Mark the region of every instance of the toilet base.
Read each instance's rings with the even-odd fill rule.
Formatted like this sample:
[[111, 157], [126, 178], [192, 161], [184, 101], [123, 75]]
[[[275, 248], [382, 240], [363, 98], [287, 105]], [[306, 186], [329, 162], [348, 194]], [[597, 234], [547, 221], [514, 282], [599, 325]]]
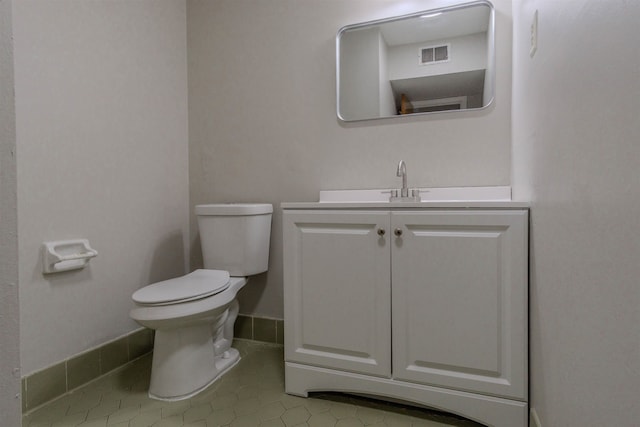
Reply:
[[214, 383], [224, 375], [228, 371], [238, 364], [241, 359], [238, 349], [230, 348], [226, 353], [227, 357], [225, 359], [224, 355], [216, 357], [215, 365], [217, 374], [207, 383], [193, 391], [184, 395], [167, 397], [163, 391], [159, 391], [164, 395], [158, 395], [154, 393], [154, 388], [150, 387], [148, 394], [148, 396], [152, 399], [164, 401], [178, 401], [188, 399], [196, 395]]
[[200, 323], [169, 329], [156, 329], [149, 393], [149, 397], [157, 400], [176, 401], [190, 398], [209, 386], [240, 361], [239, 351], [231, 347], [233, 323], [237, 314], [237, 301], [233, 301], [230, 307], [213, 325], [208, 322]]

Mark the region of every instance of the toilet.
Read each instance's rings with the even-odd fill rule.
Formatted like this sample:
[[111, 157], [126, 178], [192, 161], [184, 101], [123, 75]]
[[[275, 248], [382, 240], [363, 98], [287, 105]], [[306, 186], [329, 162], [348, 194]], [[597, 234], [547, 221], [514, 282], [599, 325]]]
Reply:
[[268, 267], [271, 220], [273, 209], [272, 204], [207, 204], [194, 207], [198, 222], [204, 265], [204, 269], [198, 269], [184, 276], [152, 284], [138, 290], [132, 296], [135, 306], [130, 313], [131, 318], [140, 324], [155, 331], [155, 336], [149, 396], [155, 399], [172, 401], [186, 399], [205, 389], [241, 360], [239, 352], [232, 347], [234, 325], [239, 307], [236, 297], [237, 292], [245, 286], [249, 276], [265, 272]]

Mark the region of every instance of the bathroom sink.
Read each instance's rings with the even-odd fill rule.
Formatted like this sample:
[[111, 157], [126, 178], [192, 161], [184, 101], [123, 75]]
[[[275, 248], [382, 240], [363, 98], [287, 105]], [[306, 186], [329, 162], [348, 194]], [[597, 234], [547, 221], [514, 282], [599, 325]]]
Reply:
[[[490, 186], [486, 187], [449, 187], [419, 188], [420, 192], [421, 203], [436, 202], [454, 202], [511, 201], [511, 187], [507, 186]], [[320, 190], [319, 203], [374, 203], [389, 202], [392, 189], [361, 189], [357, 190]]]

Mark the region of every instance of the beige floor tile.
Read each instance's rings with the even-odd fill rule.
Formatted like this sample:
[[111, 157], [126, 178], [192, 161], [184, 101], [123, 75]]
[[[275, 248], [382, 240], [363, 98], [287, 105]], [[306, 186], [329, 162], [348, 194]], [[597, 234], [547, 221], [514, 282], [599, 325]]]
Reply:
[[447, 427], [447, 424], [440, 423], [440, 422], [423, 419], [414, 419], [412, 422], [412, 427]]
[[66, 416], [52, 423], [50, 427], [74, 427], [86, 420], [86, 411]]
[[259, 425], [260, 421], [256, 413], [246, 414], [247, 415], [238, 416], [231, 422], [230, 427], [256, 427]]
[[286, 427], [285, 425], [280, 418], [276, 418], [274, 419], [269, 420], [265, 421], [262, 421], [259, 426], [262, 427]]
[[132, 419], [131, 419], [129, 423], [129, 427], [148, 427], [161, 420], [161, 407], [153, 410], [142, 412]]
[[177, 402], [167, 402], [149, 399], [148, 392], [151, 357], [137, 359], [133, 364], [99, 379], [23, 417], [23, 427], [250, 427], [455, 427], [481, 427], [478, 424], [446, 414], [348, 395], [332, 393], [315, 394], [308, 399], [284, 393], [284, 368], [282, 347], [246, 341], [237, 341], [237, 346], [242, 356], [240, 363], [223, 377], [193, 398]]
[[107, 423], [108, 417], [104, 417], [102, 418], [89, 421], [86, 421], [78, 425], [78, 427], [106, 427]]
[[23, 427], [50, 427], [51, 423], [56, 419], [62, 418], [65, 414], [62, 414], [56, 418], [50, 417], [50, 413], [46, 412], [47, 407], [45, 407], [36, 412], [23, 417]]
[[237, 416], [248, 415], [246, 414], [256, 413], [260, 408], [260, 402], [257, 397], [253, 397], [245, 399], [239, 400], [232, 406]]
[[88, 411], [87, 420], [91, 420], [106, 417], [115, 412], [119, 409], [120, 402], [111, 400], [111, 401], [104, 402]]
[[258, 411], [258, 416], [261, 421], [266, 421], [274, 419], [279, 419], [281, 415], [285, 412], [285, 407], [279, 402], [277, 401], [261, 406]]
[[147, 412], [157, 411], [161, 411], [164, 406], [165, 406], [167, 402], [156, 400], [151, 399], [147, 398], [146, 400], [141, 402], [140, 405], [140, 410], [141, 414], [143, 414]]
[[322, 399], [309, 398], [305, 403], [305, 407], [308, 409], [311, 414], [317, 414], [329, 411], [331, 407], [330, 402]]
[[136, 406], [131, 407], [123, 408], [116, 411], [109, 415], [107, 425], [109, 426], [118, 424], [126, 421], [127, 422], [136, 417], [140, 412], [140, 408]]
[[[65, 396], [61, 398], [54, 401], [48, 405], [46, 405], [46, 412], [48, 416], [48, 420], [52, 422], [60, 419], [66, 416], [72, 401], [69, 396]], [[36, 411], [36, 413], [43, 412], [44, 408], [43, 406], [40, 410]]]
[[169, 418], [178, 415], [182, 418], [183, 414], [190, 408], [190, 404], [188, 400], [181, 401], [171, 402], [166, 402], [162, 407], [162, 418]]
[[203, 403], [197, 406], [193, 406], [187, 410], [184, 414], [184, 423], [193, 423], [197, 421], [204, 421], [209, 415], [212, 411], [211, 405], [208, 403]]
[[372, 425], [383, 421], [385, 414], [385, 412], [379, 409], [364, 407], [358, 407], [355, 414], [356, 418], [360, 419], [365, 425]]
[[[120, 408], [122, 409], [132, 407], [141, 407], [143, 403], [145, 403], [149, 400], [148, 396], [148, 392], [146, 390], [143, 392], [139, 391], [133, 392], [133, 391], [129, 394], [121, 398], [120, 402]], [[147, 386], [148, 389], [148, 383]]]
[[153, 427], [183, 427], [184, 424], [182, 414], [178, 414], [180, 415], [174, 415], [167, 418], [164, 418], [160, 420], [153, 424]]
[[289, 409], [305, 405], [307, 399], [296, 396], [289, 395], [287, 394], [283, 394], [280, 400], [283, 405], [286, 409]]
[[412, 421], [410, 417], [405, 416], [398, 414], [391, 414], [385, 416], [383, 421], [386, 426], [391, 427], [411, 427]]
[[267, 389], [261, 390], [258, 394], [258, 398], [262, 405], [269, 403], [276, 402], [280, 402], [284, 394], [284, 389], [277, 388], [279, 389]]
[[336, 427], [363, 427], [364, 425], [362, 421], [354, 417], [349, 417], [338, 420], [338, 421], [335, 426]]
[[281, 418], [287, 427], [292, 427], [305, 422], [309, 419], [311, 415], [307, 409], [303, 406], [299, 406], [286, 410], [281, 417]]
[[218, 410], [214, 410], [206, 419], [207, 427], [216, 427], [229, 425], [235, 418], [235, 413], [231, 407], [223, 408]]
[[244, 386], [241, 386], [236, 392], [237, 395], [239, 399], [243, 399], [252, 398], [258, 397], [260, 389], [256, 386], [258, 385], [248, 385]]
[[328, 412], [317, 413], [312, 415], [306, 423], [311, 427], [331, 427], [335, 426], [338, 420], [331, 413], [327, 411]]
[[211, 404], [212, 409], [215, 410], [226, 408], [233, 407], [238, 400], [238, 398], [236, 394], [232, 392], [226, 392], [221, 394], [216, 395], [215, 400], [212, 401]]
[[213, 386], [209, 387], [190, 399], [191, 405], [193, 407], [197, 406], [204, 403], [209, 403], [213, 401], [216, 397], [217, 393], [217, 388]]
[[66, 414], [73, 414], [79, 412], [86, 412], [100, 405], [101, 397], [99, 394], [91, 394], [87, 395], [83, 394], [79, 394], [75, 396], [75, 398], [69, 402], [69, 407]]
[[329, 411], [339, 420], [345, 418], [355, 417], [356, 412], [357, 408], [355, 405], [339, 402], [331, 402]]

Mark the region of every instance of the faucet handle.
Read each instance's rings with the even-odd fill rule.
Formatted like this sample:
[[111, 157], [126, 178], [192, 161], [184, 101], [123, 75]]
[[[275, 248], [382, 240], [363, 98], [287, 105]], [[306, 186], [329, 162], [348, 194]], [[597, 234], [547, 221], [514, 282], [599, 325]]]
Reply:
[[427, 189], [415, 188], [414, 188], [409, 190], [416, 195], [420, 195], [422, 193], [427, 193], [431, 191]]
[[397, 197], [398, 195], [399, 190], [397, 189], [391, 189], [389, 190], [385, 190], [381, 191], [381, 193], [386, 194], [390, 194], [390, 197]]

